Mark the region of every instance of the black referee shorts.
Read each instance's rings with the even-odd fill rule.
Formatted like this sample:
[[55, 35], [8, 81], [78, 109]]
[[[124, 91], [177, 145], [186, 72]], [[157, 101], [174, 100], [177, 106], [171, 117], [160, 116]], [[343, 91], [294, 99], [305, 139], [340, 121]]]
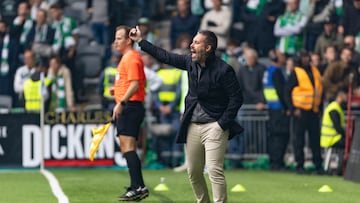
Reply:
[[120, 135], [130, 136], [133, 137], [137, 140], [138, 139], [140, 127], [144, 119], [145, 114], [145, 110], [144, 106], [142, 102], [132, 101], [130, 101], [126, 103], [126, 104], [123, 108], [122, 112], [118, 117], [116, 121], [117, 133], [118, 137]]

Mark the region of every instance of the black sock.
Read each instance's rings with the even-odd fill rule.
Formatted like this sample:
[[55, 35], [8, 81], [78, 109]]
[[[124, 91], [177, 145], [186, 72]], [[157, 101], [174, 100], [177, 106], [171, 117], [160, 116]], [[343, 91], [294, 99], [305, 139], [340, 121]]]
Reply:
[[131, 182], [131, 187], [132, 189], [136, 189], [140, 186], [143, 187], [145, 186], [144, 183], [141, 168], [141, 163], [139, 158], [136, 152], [134, 151], [130, 151], [123, 154], [127, 162], [127, 165], [129, 169], [129, 171]]

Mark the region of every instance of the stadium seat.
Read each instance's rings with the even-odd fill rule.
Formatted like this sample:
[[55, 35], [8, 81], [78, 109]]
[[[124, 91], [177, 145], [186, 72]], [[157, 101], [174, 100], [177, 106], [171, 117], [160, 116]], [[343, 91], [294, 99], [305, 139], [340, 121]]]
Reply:
[[102, 65], [102, 59], [104, 55], [105, 50], [104, 46], [95, 44], [93, 45], [88, 45], [81, 48], [77, 53], [77, 68], [83, 72], [84, 76], [83, 83], [84, 83], [85, 87], [90, 84], [97, 84], [98, 82], [98, 78], [103, 68]]
[[0, 108], [7, 109], [11, 109], [12, 107], [12, 97], [7, 95], [0, 95]]
[[90, 15], [87, 13], [86, 8], [82, 8], [79, 6], [76, 7], [68, 6], [66, 8], [65, 6], [63, 13], [64, 11], [64, 16], [70, 17], [74, 18], [79, 25], [84, 24], [86, 24], [88, 22]]
[[92, 41], [94, 41], [94, 38], [93, 33], [89, 26], [87, 24], [83, 24], [78, 27], [79, 30], [78, 34], [79, 36], [77, 48], [77, 52], [81, 52], [82, 50], [87, 48]]

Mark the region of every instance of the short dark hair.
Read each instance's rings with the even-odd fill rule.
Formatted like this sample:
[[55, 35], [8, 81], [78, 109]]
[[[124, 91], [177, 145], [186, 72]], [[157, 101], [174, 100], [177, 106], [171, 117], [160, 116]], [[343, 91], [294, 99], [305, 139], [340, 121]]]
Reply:
[[343, 54], [341, 53], [345, 50], [351, 51], [349, 52], [353, 53], [353, 51], [348, 45], [344, 45], [341, 49], [339, 53], [339, 54]]
[[[131, 27], [125, 25], [121, 25], [116, 27], [116, 31], [120, 30], [124, 30], [125, 32], [125, 36], [127, 40], [129, 38], [129, 34], [131, 29]], [[134, 42], [131, 38], [132, 44], [134, 44]]]
[[52, 55], [54, 56], [51, 56], [49, 62], [51, 60], [55, 60], [58, 64], [62, 64], [62, 60], [60, 56], [56, 55]]
[[39, 13], [39, 11], [44, 13], [45, 17], [46, 18], [47, 18], [47, 14], [48, 14], [46, 10], [41, 8], [39, 8], [38, 11]]
[[338, 48], [334, 45], [330, 44], [325, 46], [323, 51], [325, 52], [328, 50], [326, 49], [332, 48], [336, 51], [334, 52], [338, 52]]
[[31, 9], [31, 6], [29, 2], [25, 1], [20, 1], [22, 2], [19, 2], [18, 6], [21, 4], [26, 4], [27, 9]]
[[56, 3], [54, 5], [53, 3], [50, 7], [50, 9], [62, 10], [62, 6], [60, 4]]
[[204, 35], [205, 37], [205, 42], [206, 44], [211, 46], [211, 51], [212, 51], [216, 52], [215, 51], [217, 48], [217, 38], [215, 34], [211, 31], [207, 30], [201, 30], [203, 31], [199, 31], [198, 33]]

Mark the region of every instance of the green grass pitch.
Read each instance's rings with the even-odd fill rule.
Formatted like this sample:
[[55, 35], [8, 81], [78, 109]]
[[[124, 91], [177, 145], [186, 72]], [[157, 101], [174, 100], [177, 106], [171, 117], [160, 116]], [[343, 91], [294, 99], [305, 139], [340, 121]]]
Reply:
[[[346, 181], [342, 177], [328, 176], [300, 175], [292, 173], [280, 173], [264, 171], [250, 170], [227, 170], [226, 175], [228, 187], [228, 202], [233, 203], [360, 203], [360, 184]], [[109, 203], [118, 202], [116, 197], [124, 192], [124, 187], [129, 185], [128, 171], [124, 170], [112, 169], [93, 169], [56, 169], [50, 170], [58, 179], [65, 194], [68, 196], [71, 203]], [[53, 197], [50, 188], [46, 180], [39, 172], [34, 170], [30, 171], [15, 170], [13, 171], [0, 171], [0, 203], [54, 203], [58, 201]], [[176, 173], [170, 170], [143, 170], [144, 178], [150, 191], [150, 196], [141, 202], [156, 203], [185, 203], [189, 202], [194, 203], [195, 201], [186, 173]], [[157, 192], [153, 190], [160, 181], [161, 176], [165, 178], [165, 183], [169, 187], [169, 191]], [[334, 191], [330, 193], [321, 193], [317, 191], [324, 184], [329, 185]], [[230, 192], [231, 188], [237, 184], [242, 184], [246, 190], [245, 192]]]

